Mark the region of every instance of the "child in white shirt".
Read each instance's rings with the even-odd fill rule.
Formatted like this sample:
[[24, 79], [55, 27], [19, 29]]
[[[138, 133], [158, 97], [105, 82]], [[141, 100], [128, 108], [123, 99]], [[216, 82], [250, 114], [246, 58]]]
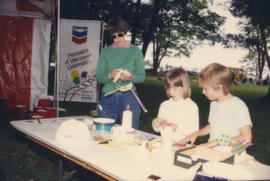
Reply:
[[191, 95], [190, 81], [187, 72], [181, 68], [168, 71], [165, 76], [165, 88], [169, 99], [161, 103], [158, 114], [157, 118], [153, 119], [152, 123], [153, 129], [157, 132], [159, 132], [166, 127], [170, 126], [173, 130], [173, 139], [178, 141], [190, 134], [199, 129], [199, 117], [198, 108], [195, 102], [192, 101], [190, 97]]
[[252, 137], [252, 133], [251, 128], [252, 124], [247, 106], [242, 100], [235, 96], [230, 93], [231, 88], [232, 84], [232, 75], [229, 69], [222, 65], [215, 63], [209, 65], [199, 74], [198, 79], [198, 83], [202, 88], [203, 94], [211, 101], [210, 107], [210, 111], [208, 120], [209, 124], [197, 131], [196, 131], [182, 140], [181, 139], [181, 144], [189, 141], [193, 144], [198, 136], [210, 135], [208, 142], [200, 146], [213, 147], [219, 145], [219, 137], [226, 134], [230, 139], [232, 143], [238, 140], [243, 140], [247, 142], [251, 143]]

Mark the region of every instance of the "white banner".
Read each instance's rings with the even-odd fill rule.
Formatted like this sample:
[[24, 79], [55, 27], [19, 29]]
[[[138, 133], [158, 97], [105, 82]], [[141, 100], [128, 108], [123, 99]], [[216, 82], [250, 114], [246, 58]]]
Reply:
[[100, 48], [101, 35], [101, 31], [102, 21], [77, 20], [73, 20], [61, 19], [60, 28], [60, 37], [59, 64], [59, 84], [58, 82], [59, 90], [59, 100], [69, 101], [84, 102], [97, 102], [97, 91], [96, 72], [97, 64]]

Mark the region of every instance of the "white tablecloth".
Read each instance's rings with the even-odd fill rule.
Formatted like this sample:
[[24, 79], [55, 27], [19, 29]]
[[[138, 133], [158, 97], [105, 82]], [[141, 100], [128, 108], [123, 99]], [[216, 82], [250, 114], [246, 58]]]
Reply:
[[[78, 116], [74, 117], [65, 117], [59, 118], [41, 119], [41, 124], [36, 120], [26, 120], [12, 121], [11, 124], [13, 126], [18, 130], [68, 155], [73, 157], [106, 174], [118, 180], [152, 180], [148, 178], [151, 175], [155, 175], [161, 177], [159, 180], [192, 180], [196, 174], [196, 170], [182, 168], [173, 164], [174, 152], [167, 153], [159, 149], [153, 149], [152, 153], [146, 149], [145, 145], [116, 148], [101, 145], [90, 139], [82, 144], [79, 142], [76, 144], [70, 144], [62, 143], [56, 140], [56, 133], [61, 123], [68, 120], [75, 119], [89, 123], [93, 120], [91, 117], [85, 116]], [[254, 174], [254, 179], [270, 179], [270, 167], [255, 161], [243, 164], [244, 167]], [[139, 131], [137, 132], [150, 139], [152, 137], [156, 137], [158, 136]]]

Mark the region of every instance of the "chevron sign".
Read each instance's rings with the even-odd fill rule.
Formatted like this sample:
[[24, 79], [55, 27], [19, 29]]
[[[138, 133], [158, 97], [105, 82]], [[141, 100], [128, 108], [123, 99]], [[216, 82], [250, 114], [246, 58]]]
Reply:
[[74, 43], [81, 44], [86, 42], [87, 41], [87, 37], [88, 27], [77, 26], [73, 26], [72, 29], [72, 40]]

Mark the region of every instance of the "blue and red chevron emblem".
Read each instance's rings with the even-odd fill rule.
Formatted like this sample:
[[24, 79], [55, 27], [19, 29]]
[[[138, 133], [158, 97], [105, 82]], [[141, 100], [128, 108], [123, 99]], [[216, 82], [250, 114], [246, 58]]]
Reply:
[[81, 44], [86, 42], [87, 40], [88, 27], [78, 26], [73, 26], [72, 29], [72, 40], [74, 43]]

